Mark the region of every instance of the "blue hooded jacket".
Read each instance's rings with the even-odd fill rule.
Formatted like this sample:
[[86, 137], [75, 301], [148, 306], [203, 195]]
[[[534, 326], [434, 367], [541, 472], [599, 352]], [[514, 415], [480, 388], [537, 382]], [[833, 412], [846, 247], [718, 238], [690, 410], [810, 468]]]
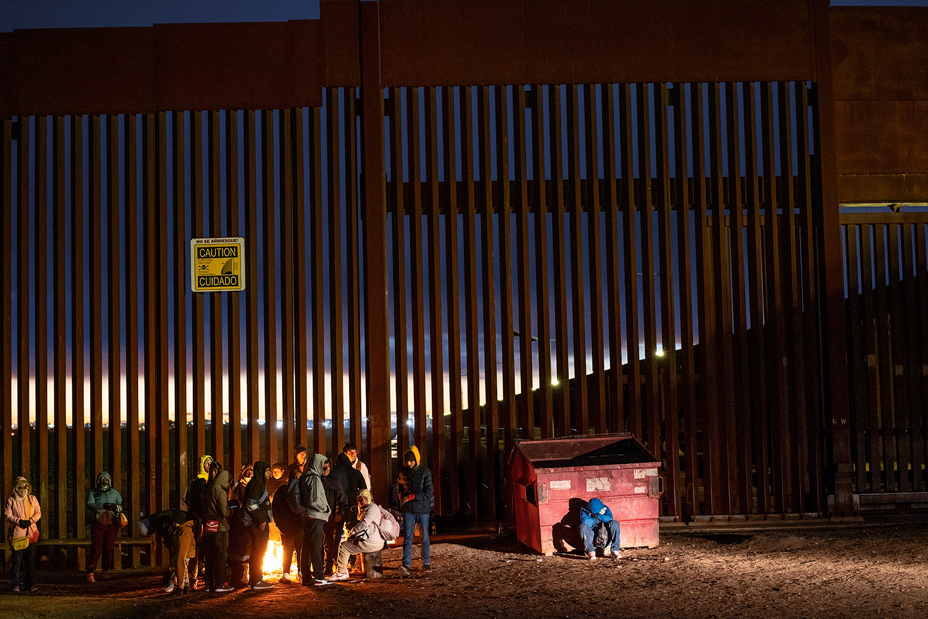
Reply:
[[581, 508], [581, 521], [592, 529], [595, 529], [598, 524], [614, 520], [611, 510], [598, 498], [593, 498], [589, 503]]

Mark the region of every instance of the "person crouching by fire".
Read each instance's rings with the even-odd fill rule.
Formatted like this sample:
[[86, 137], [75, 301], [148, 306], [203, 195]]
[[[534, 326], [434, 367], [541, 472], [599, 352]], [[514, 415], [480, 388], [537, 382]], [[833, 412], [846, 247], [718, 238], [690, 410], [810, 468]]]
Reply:
[[149, 519], [141, 521], [139, 528], [142, 535], [158, 534], [170, 554], [170, 564], [173, 574], [163, 590], [167, 593], [185, 593], [190, 590], [190, 576], [188, 568], [188, 560], [196, 557], [196, 545], [194, 533], [194, 516], [184, 511], [176, 509], [167, 509], [152, 515]]
[[384, 547], [385, 541], [382, 536], [379, 526], [381, 519], [381, 507], [374, 503], [370, 490], [362, 489], [358, 494], [357, 499], [359, 520], [349, 533], [346, 540], [342, 541], [339, 547], [337, 563], [337, 571], [327, 580], [334, 581], [347, 580], [349, 577], [347, 565], [351, 555], [376, 552]]

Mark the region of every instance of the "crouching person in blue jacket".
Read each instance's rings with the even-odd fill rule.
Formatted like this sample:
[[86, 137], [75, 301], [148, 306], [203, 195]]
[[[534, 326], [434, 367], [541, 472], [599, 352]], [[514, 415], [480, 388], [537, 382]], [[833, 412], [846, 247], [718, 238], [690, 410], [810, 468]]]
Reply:
[[620, 558], [620, 524], [614, 518], [610, 509], [598, 498], [593, 498], [589, 503], [581, 508], [581, 516], [580, 533], [583, 539], [585, 552], [590, 561], [596, 560], [596, 548], [603, 548], [605, 557], [613, 556], [616, 560]]

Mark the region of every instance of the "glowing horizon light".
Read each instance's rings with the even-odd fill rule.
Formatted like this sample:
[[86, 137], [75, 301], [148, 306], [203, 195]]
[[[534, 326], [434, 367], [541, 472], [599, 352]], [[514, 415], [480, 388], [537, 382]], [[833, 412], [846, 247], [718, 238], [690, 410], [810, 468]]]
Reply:
[[554, 378], [551, 383], [552, 386], [557, 386], [559, 383], [558, 379]]
[[661, 357], [665, 356], [664, 355], [664, 352], [662, 348], [655, 350], [655, 352], [656, 356]]

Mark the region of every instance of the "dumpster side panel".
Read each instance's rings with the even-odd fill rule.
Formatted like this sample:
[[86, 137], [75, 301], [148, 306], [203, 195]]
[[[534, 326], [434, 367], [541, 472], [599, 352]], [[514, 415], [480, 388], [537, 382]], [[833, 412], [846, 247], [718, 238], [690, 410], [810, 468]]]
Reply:
[[518, 540], [539, 552], [543, 553], [542, 536], [539, 524], [539, 509], [537, 502], [536, 481], [537, 477], [534, 468], [525, 456], [517, 449], [513, 455], [510, 465], [512, 484], [512, 503], [514, 511]]

